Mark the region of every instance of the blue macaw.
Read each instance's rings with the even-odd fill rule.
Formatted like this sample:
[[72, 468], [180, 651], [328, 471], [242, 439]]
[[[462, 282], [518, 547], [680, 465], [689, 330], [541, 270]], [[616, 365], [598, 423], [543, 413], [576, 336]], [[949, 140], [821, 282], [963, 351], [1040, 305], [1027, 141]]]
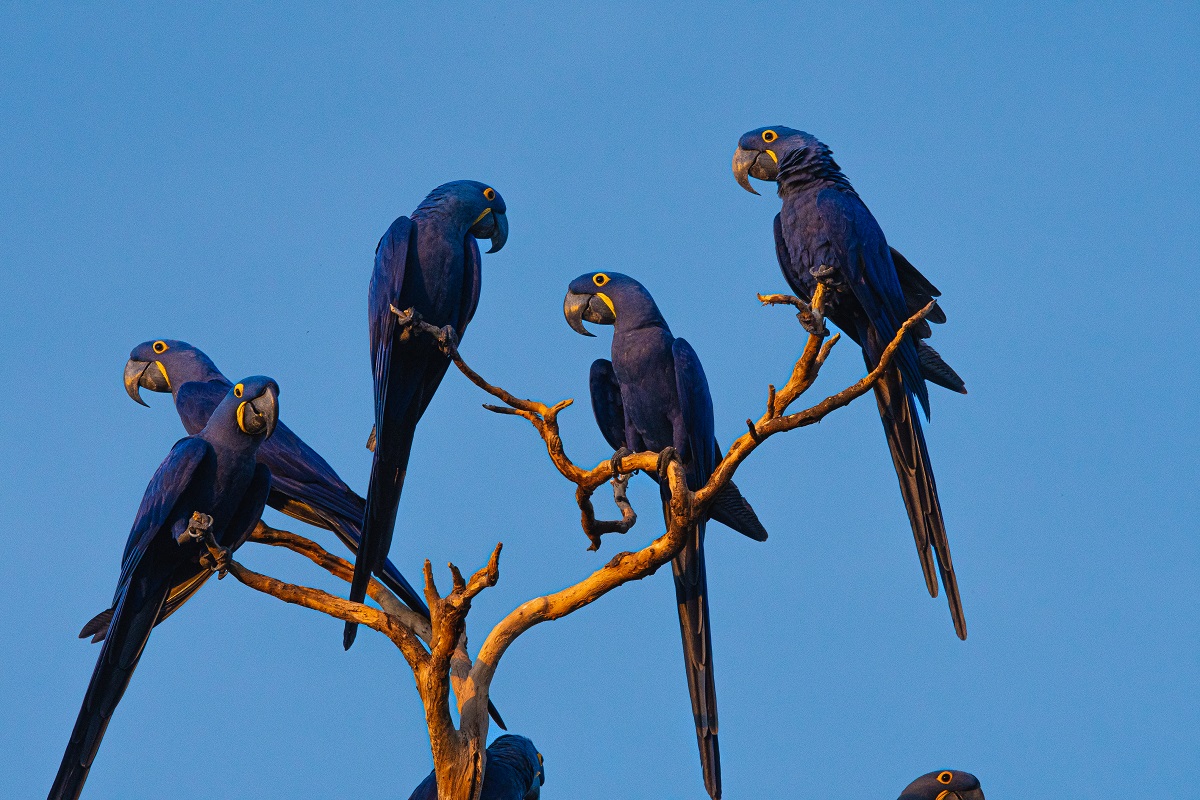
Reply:
[[942, 770], [924, 775], [916, 779], [904, 791], [897, 800], [985, 800], [979, 781], [974, 775], [961, 771]]
[[[543, 758], [529, 738], [511, 734], [498, 737], [488, 748], [480, 800], [539, 800], [541, 787], [545, 781]], [[416, 788], [408, 800], [438, 800], [436, 776], [432, 771]]]
[[[49, 796], [50, 800], [73, 800], [79, 796], [110, 718], [126, 688], [154, 626], [184, 603], [199, 587], [215, 567], [224, 569], [223, 559], [246, 540], [261, 516], [272, 483], [269, 469], [256, 461], [257, 448], [274, 432], [278, 417], [278, 385], [271, 379], [255, 375], [230, 388], [203, 430], [176, 443], [149, 483], [127, 540], [107, 633], [65, 753]], [[203, 540], [209, 535], [225, 551], [215, 564]]]
[[[773, 222], [777, 256], [786, 281], [798, 296], [809, 301], [819, 282], [831, 289], [823, 303], [824, 314], [861, 347], [866, 365], [872, 369], [905, 320], [941, 293], [898, 252], [890, 248], [877, 222], [834, 161], [830, 149], [808, 133], [781, 126], [752, 130], [741, 137], [732, 164], [737, 183], [756, 195], [747, 176], [776, 183], [784, 206]], [[965, 394], [965, 383], [924, 340], [932, 334], [927, 322], [944, 323], [946, 315], [937, 307], [907, 336], [874, 391], [914, 535], [928, 591], [935, 598], [938, 593], [936, 559], [958, 637], [965, 640], [967, 631], [932, 468], [915, 403], [919, 402], [928, 419], [929, 403], [926, 380]]]
[[[378, 243], [369, 293], [368, 307], [375, 404], [375, 445], [364, 515], [362, 543], [357, 555], [349, 600], [360, 602], [364, 599], [370, 574], [378, 569], [389, 551], [415, 429], [450, 364], [449, 357], [430, 338], [410, 335], [412, 329], [398, 318], [397, 312], [415, 311], [424, 321], [440, 327], [448, 326], [461, 338], [475, 312], [480, 297], [481, 257], [476, 239], [491, 238], [489, 253], [500, 251], [508, 237], [506, 206], [498, 192], [483, 183], [463, 180], [446, 183], [433, 190], [409, 217], [398, 217]], [[357, 624], [346, 623], [343, 645], [348, 649], [354, 641]]]
[[[582, 321], [613, 325], [612, 360], [595, 360], [590, 370], [590, 393], [596, 421], [606, 441], [617, 451], [615, 459], [628, 452], [676, 450], [684, 466], [688, 485], [693, 491], [703, 487], [723, 456], [714, 434], [714, 414], [709, 388], [698, 355], [685, 340], [674, 337], [649, 292], [639, 282], [623, 274], [598, 272], [581, 276], [571, 283], [564, 304], [564, 316], [575, 331], [590, 336]], [[686, 546], [672, 561], [688, 684], [695, 721], [706, 790], [715, 799], [721, 796], [717, 712], [704, 553], [705, 522], [700, 522], [689, 532]], [[708, 516], [757, 541], [764, 541], [768, 534], [734, 484], [730, 482], [709, 508]], [[665, 506], [670, 494], [660, 461], [657, 479]]]
[[[268, 505], [301, 521], [333, 531], [354, 554], [358, 553], [365, 501], [347, 486], [328, 463], [281, 421], [272, 436], [258, 449], [258, 461], [271, 469], [272, 483]], [[156, 340], [143, 343], [134, 348], [125, 367], [124, 378], [126, 389], [131, 398], [145, 406], [139, 389], [172, 393], [176, 408], [187, 432], [195, 433], [203, 428], [231, 385], [205, 353], [185, 342], [174, 340]], [[412, 609], [427, 619], [430, 615], [428, 607], [394, 564], [386, 558], [377, 572], [379, 579]], [[98, 641], [103, 638], [111, 617], [111, 610], [101, 613], [86, 625], [80, 635]], [[489, 700], [489, 712], [502, 729], [506, 725]]]
[[[281, 422], [272, 437], [262, 444], [258, 452], [258, 461], [270, 468], [273, 479], [268, 505], [299, 520], [334, 532], [353, 554], [358, 552], [365, 501], [348, 486], [322, 457]], [[138, 403], [146, 405], [140, 395], [141, 387], [156, 392], [170, 392], [185, 429], [193, 434], [201, 430], [232, 385], [205, 353], [185, 342], [170, 339], [145, 342], [134, 348], [125, 367], [124, 380], [127, 393]], [[430, 612], [420, 596], [391, 561], [386, 559], [377, 573], [380, 580], [413, 610], [428, 618]]]

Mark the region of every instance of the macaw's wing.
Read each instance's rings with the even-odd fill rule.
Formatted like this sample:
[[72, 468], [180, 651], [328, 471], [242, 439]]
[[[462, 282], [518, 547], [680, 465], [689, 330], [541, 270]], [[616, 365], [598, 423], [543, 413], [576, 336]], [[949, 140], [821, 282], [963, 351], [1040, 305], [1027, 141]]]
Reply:
[[271, 472], [271, 492], [268, 502], [273, 508], [310, 524], [335, 531], [341, 526], [352, 526], [356, 532], [361, 525], [365, 501], [352, 490], [320, 455], [280, 421], [272, 435], [260, 445], [257, 457], [259, 463], [267, 466]]
[[211, 446], [202, 439], [190, 436], [178, 441], [155, 472], [144, 494], [128, 538], [122, 560], [122, 570], [113, 604], [115, 608], [131, 570], [135, 567], [170, 515], [172, 510], [191, 482], [195, 472], [206, 458], [211, 457]]
[[[866, 315], [871, 329], [860, 343], [874, 365], [908, 316], [906, 300], [884, 236], [876, 221], [864, 204], [854, 195], [831, 188], [819, 192], [816, 207], [822, 224], [823, 238], [814, 254], [814, 263], [840, 266], [851, 291]], [[927, 415], [929, 410], [928, 392], [921, 372], [915, 337], [910, 335], [902, 343], [893, 360], [904, 379], [905, 388], [916, 397]]]
[[[713, 798], [721, 797], [721, 786], [717, 710], [704, 551], [705, 524], [700, 522], [687, 532], [688, 541], [672, 562], [687, 679], [706, 789]], [[685, 339], [676, 339], [672, 347], [682, 433], [676, 428], [675, 446], [687, 467], [689, 489], [698, 489], [706, 483], [715, 465], [716, 446], [711, 396], [701, 363], [694, 350]]]
[[212, 380], [208, 381], [192, 381], [184, 383], [176, 390], [175, 407], [186, 431], [191, 435], [197, 434], [204, 428], [212, 414], [224, 398], [232, 386], [228, 381]]
[[113, 608], [113, 615], [80, 711], [49, 796], [53, 800], [75, 800], [81, 791], [108, 723], [131, 677], [154, 625], [159, 618], [170, 591], [175, 567], [175, 542], [161, 542], [160, 535], [172, 535], [164, 527], [176, 505], [185, 494], [211, 449], [204, 440], [188, 437], [177, 443], [151, 480], [137, 514], [126, 550]]
[[[940, 324], [946, 322], [946, 315], [940, 306], [935, 306], [924, 319], [911, 330], [917, 339], [916, 343], [921, 372], [926, 380], [959, 393], [967, 393], [964, 381], [944, 360], [938, 352], [924, 341], [932, 332], [928, 323]], [[909, 316], [924, 308], [931, 300], [940, 296], [940, 291], [899, 252], [891, 247], [890, 251], [905, 298]]]
[[604, 359], [597, 359], [590, 367], [589, 384], [592, 407], [597, 424], [605, 440], [615, 452], [626, 445], [625, 414], [619, 386], [611, 361]]
[[[743, 496], [734, 482], [730, 480], [714, 498], [709, 508], [709, 517], [746, 536], [757, 541], [767, 541], [768, 533], [750, 504]], [[719, 461], [721, 454], [718, 448], [715, 458]]]
[[[204, 569], [186, 580], [173, 586], [155, 623], [156, 627], [186, 603], [214, 573], [212, 570]], [[106, 637], [115, 613], [115, 608], [109, 608], [96, 615], [81, 630], [79, 638], [91, 638], [92, 643], [103, 641]]]
[[716, 464], [715, 455], [717, 451], [714, 428], [714, 415], [709, 387], [699, 357], [685, 339], [676, 338], [672, 346], [672, 355], [675, 368], [675, 377], [684, 434], [683, 440], [674, 442], [676, 447], [688, 468], [690, 489], [697, 490], [706, 483]]

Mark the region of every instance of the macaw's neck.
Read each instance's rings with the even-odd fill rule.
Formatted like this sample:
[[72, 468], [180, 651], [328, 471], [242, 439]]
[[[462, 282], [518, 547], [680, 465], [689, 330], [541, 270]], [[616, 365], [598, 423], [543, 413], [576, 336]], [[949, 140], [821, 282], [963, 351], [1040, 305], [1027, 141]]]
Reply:
[[168, 371], [170, 390], [174, 400], [178, 400], [178, 392], [183, 385], [190, 382], [216, 382], [226, 387], [231, 387], [232, 383], [219, 371], [211, 361], [206, 358], [193, 357], [185, 360], [181, 359], [171, 365]]
[[648, 329], [660, 329], [670, 335], [670, 329], [654, 301], [648, 294], [636, 293], [628, 293], [620, 297], [615, 315], [614, 334], [619, 336], [625, 334]]
[[813, 140], [812, 142], [797, 146], [781, 154], [777, 179], [779, 197], [786, 197], [817, 187], [822, 188], [833, 186], [856, 196], [856, 192], [833, 158], [831, 150], [823, 143]]
[[452, 194], [435, 192], [427, 196], [411, 215], [411, 218], [427, 230], [431, 225], [454, 240], [463, 240], [474, 221], [466, 218], [461, 209], [462, 201]]
[[255, 452], [263, 436], [252, 436], [242, 431], [237, 420], [237, 412], [240, 401], [228, 398], [218, 406], [203, 429], [197, 435], [216, 447], [237, 453], [248, 452]]

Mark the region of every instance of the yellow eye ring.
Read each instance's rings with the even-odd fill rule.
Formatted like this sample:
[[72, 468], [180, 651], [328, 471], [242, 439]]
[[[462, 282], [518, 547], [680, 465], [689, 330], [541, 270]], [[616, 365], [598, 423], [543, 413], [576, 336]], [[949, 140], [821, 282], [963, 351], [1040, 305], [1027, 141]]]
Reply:
[[942, 771], [937, 777], [937, 782], [944, 784], [949, 784], [953, 779], [953, 773], [949, 771]]
[[605, 273], [598, 273], [593, 276], [593, 283], [598, 287], [604, 287], [611, 279]]
[[493, 189], [489, 187], [484, 189], [483, 194], [486, 200], [492, 201], [496, 198], [496, 193]]
[[157, 354], [161, 354], [167, 351], [169, 347], [164, 341], [160, 340], [154, 342], [152, 346], [153, 351]]
[[769, 129], [762, 132], [762, 137], [763, 141], [769, 144], [777, 140], [779, 135], [774, 131]]
[[233, 389], [233, 393], [236, 398], [242, 398], [244, 390], [244, 386], [242, 383], [238, 383]]

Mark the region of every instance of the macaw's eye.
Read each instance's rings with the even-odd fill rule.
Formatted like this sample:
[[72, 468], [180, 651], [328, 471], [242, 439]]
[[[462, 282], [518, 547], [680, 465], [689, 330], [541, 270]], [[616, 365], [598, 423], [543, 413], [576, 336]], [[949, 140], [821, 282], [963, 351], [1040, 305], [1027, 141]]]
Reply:
[[493, 189], [489, 187], [484, 189], [483, 194], [486, 200], [492, 201], [496, 198], [496, 193]]
[[598, 287], [602, 287], [606, 285], [610, 280], [609, 276], [603, 273], [598, 273], [593, 276], [593, 283]]
[[778, 135], [775, 131], [767, 129], [762, 134], [762, 138], [765, 143], [772, 143], [778, 139]]
[[949, 771], [942, 771], [937, 777], [938, 782], [944, 784], [949, 784], [953, 779], [953, 773]]
[[163, 341], [159, 340], [154, 342], [152, 346], [153, 351], [157, 354], [161, 354], [167, 351], [170, 347]]
[[244, 387], [242, 383], [238, 383], [233, 389], [234, 397], [239, 398], [243, 397]]

